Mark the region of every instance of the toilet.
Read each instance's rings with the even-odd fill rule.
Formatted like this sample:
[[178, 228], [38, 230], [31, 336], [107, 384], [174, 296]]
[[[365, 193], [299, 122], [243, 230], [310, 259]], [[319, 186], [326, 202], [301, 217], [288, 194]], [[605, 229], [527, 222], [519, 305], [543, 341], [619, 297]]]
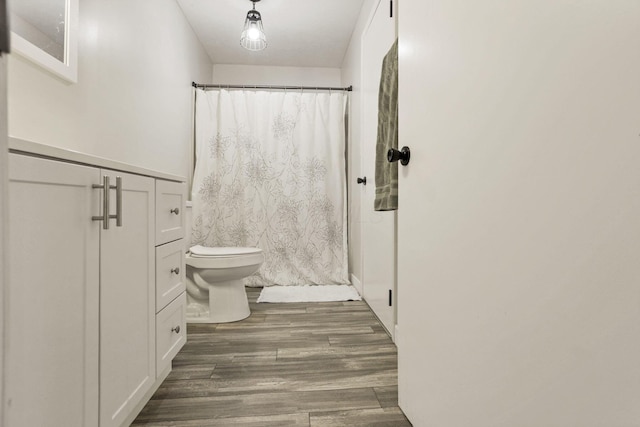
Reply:
[[[186, 271], [187, 305], [186, 319], [188, 323], [224, 323], [237, 321], [247, 318], [250, 314], [249, 306], [243, 279], [257, 272], [264, 261], [264, 255], [261, 249], [250, 247], [209, 247], [197, 245], [190, 247], [186, 255]], [[187, 205], [186, 216], [188, 234], [191, 229], [191, 208]]]

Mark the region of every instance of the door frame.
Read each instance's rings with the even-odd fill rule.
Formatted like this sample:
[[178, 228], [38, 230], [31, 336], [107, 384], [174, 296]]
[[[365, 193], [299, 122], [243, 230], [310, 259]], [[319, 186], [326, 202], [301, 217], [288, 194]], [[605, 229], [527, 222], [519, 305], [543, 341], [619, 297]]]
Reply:
[[0, 314], [0, 427], [4, 426], [5, 391], [5, 332], [6, 324], [5, 319], [8, 309], [5, 295], [8, 279], [8, 253], [9, 245], [7, 241], [8, 229], [8, 139], [7, 74], [7, 55], [9, 51], [9, 41], [8, 12], [6, 0], [0, 0], [0, 307], [2, 314]]
[[[0, 306], [2, 309], [2, 315], [0, 315], [0, 403], [0, 427], [4, 425], [5, 391], [5, 332], [8, 307], [6, 305], [8, 300], [5, 296], [8, 278], [8, 252], [9, 246], [7, 240], [8, 232], [7, 216], [8, 208], [8, 139], [6, 91], [7, 87], [6, 75], [7, 55], [4, 53], [0, 53]], [[4, 0], [0, 0], [0, 8], [6, 9]]]
[[[393, 17], [395, 24], [395, 36], [398, 37], [398, 0], [375, 0], [370, 10], [364, 27], [360, 36], [360, 81], [362, 85], [365, 80], [365, 75], [367, 71], [365, 68], [365, 57], [364, 48], [366, 36], [371, 26], [380, 7], [384, 7], [383, 3], [390, 2], [392, 9]], [[397, 297], [398, 291], [397, 268], [398, 241], [397, 237], [398, 227], [398, 216], [396, 210], [394, 214], [393, 224], [394, 230], [393, 280], [392, 286], [393, 290], [393, 311], [392, 315], [393, 319], [393, 328], [388, 331], [392, 339], [395, 340], [397, 325]], [[366, 292], [367, 281], [365, 267], [366, 249], [363, 243], [365, 234], [366, 218], [366, 209], [371, 208], [367, 204], [366, 198], [363, 193], [360, 202], [360, 241], [361, 245], [360, 256], [360, 264], [362, 269], [360, 278], [363, 300]], [[366, 176], [365, 161], [365, 157], [364, 153], [366, 148], [364, 136], [365, 130], [365, 100], [364, 91], [362, 91], [359, 108], [361, 112], [360, 117], [361, 147], [360, 163], [359, 167], [361, 176]], [[368, 184], [375, 186], [375, 175], [368, 178]]]

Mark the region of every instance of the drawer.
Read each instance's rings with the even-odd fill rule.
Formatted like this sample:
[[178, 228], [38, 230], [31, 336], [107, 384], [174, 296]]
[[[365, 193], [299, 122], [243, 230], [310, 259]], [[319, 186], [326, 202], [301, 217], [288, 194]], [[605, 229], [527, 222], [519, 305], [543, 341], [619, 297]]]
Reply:
[[185, 218], [184, 214], [186, 202], [186, 184], [184, 183], [161, 180], [156, 180], [156, 245], [162, 244], [183, 238], [185, 234]]
[[185, 290], [185, 256], [184, 239], [181, 239], [156, 247], [156, 275], [156, 308], [155, 312], [157, 313], [165, 307], [168, 303], [172, 301]]
[[169, 367], [173, 359], [186, 342], [186, 293], [184, 292], [164, 308], [156, 316], [156, 378]]

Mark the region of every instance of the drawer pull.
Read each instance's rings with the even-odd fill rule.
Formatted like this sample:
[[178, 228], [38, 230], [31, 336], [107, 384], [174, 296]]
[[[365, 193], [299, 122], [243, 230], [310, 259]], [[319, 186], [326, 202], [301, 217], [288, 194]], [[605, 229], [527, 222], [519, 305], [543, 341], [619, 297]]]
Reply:
[[177, 333], [175, 334], [179, 334], [181, 329], [179, 325], [171, 329], [171, 331]]
[[178, 267], [171, 269], [171, 273], [175, 273], [177, 276], [180, 272], [180, 271], [179, 267]]
[[174, 214], [178, 215], [180, 211], [179, 208], [173, 208], [175, 209], [171, 209], [170, 212], [170, 213], [174, 213]]

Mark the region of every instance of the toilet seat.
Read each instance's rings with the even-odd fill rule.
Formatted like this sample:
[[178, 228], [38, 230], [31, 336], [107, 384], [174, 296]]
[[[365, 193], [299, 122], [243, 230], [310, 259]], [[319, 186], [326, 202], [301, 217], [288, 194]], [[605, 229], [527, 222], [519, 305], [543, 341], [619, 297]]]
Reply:
[[199, 245], [191, 247], [189, 251], [192, 257], [224, 257], [257, 254], [262, 252], [261, 248], [249, 247], [207, 247]]
[[238, 247], [208, 247], [197, 245], [190, 248], [190, 252], [186, 256], [186, 264], [194, 268], [211, 269], [220, 269], [238, 267], [242, 267], [264, 263], [264, 256], [263, 252], [260, 248]]

